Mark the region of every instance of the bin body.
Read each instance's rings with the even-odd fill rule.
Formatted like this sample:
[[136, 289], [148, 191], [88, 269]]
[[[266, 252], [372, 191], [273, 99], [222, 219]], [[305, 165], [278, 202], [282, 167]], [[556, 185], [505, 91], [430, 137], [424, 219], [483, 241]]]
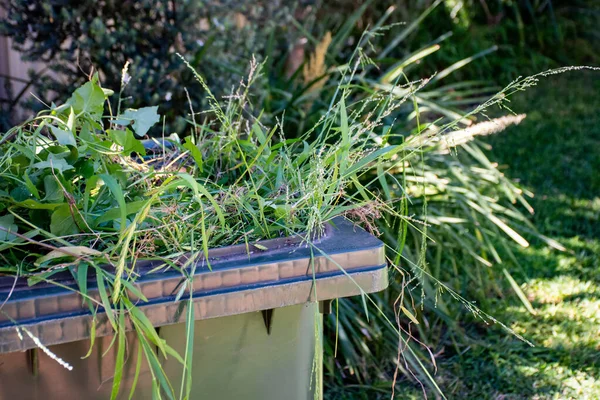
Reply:
[[[174, 269], [161, 270], [160, 260], [141, 261], [132, 266], [139, 274], [134, 284], [146, 300], [131, 298], [161, 336], [183, 357], [186, 344], [185, 307], [193, 307], [194, 331], [192, 381], [192, 399], [314, 399], [322, 396], [322, 317], [317, 304], [333, 299], [380, 291], [387, 287], [388, 280], [384, 245], [371, 235], [342, 219], [336, 219], [309, 248], [302, 236], [263, 241], [259, 250], [240, 245], [209, 250], [210, 267], [201, 253], [187, 255], [195, 264], [194, 275], [187, 276]], [[46, 283], [29, 286], [26, 278], [0, 277], [0, 303], [3, 307], [0, 317], [0, 400], [106, 399], [110, 399], [117, 349], [113, 342], [114, 332], [105, 310], [100, 309], [93, 315], [76, 290], [78, 286], [69, 270], [52, 275], [59, 286]], [[134, 380], [138, 346], [136, 334], [130, 331], [127, 335], [127, 357], [120, 389], [120, 398], [128, 398]], [[152, 399], [152, 375], [144, 356], [133, 399]], [[159, 361], [173, 386], [175, 398], [179, 398], [183, 367], [171, 356]], [[101, 300], [94, 273], [88, 271], [87, 294], [99, 304]], [[40, 348], [40, 343], [74, 368], [71, 372], [63, 368]], [[89, 357], [82, 359], [88, 352], [92, 333], [96, 337]], [[125, 315], [125, 330], [133, 329], [131, 321]], [[179, 289], [185, 279], [188, 285], [182, 294]]]
[[[274, 309], [269, 335], [260, 311], [225, 317], [196, 321], [194, 329], [194, 348], [192, 374], [192, 399], [226, 400], [239, 398], [249, 400], [311, 400], [315, 398], [315, 388], [320, 388], [320, 368], [313, 371], [315, 353], [320, 366], [322, 350], [322, 318], [316, 303]], [[72, 371], [63, 368], [39, 349], [0, 354], [0, 400], [29, 399], [33, 400], [110, 399], [116, 347], [103, 356], [113, 337], [107, 336], [96, 340], [92, 354], [88, 359], [81, 359], [88, 351], [91, 342], [87, 340], [49, 346], [51, 351], [74, 367]], [[128, 359], [123, 376], [120, 398], [127, 399], [134, 378], [137, 355], [137, 340], [133, 333], [128, 333]], [[184, 323], [160, 327], [159, 335], [180, 354], [184, 355], [186, 342], [186, 328]], [[151, 399], [151, 374], [144, 360], [133, 399]], [[182, 373], [181, 364], [169, 357], [161, 363], [178, 397]]]

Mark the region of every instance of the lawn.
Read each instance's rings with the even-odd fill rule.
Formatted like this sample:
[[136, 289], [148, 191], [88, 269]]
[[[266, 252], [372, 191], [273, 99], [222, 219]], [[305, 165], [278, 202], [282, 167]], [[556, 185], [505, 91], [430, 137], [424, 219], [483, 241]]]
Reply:
[[461, 354], [446, 354], [439, 357], [440, 368], [439, 379], [447, 398], [492, 399], [600, 399], [600, 111], [600, 73], [569, 73], [541, 82], [539, 86], [513, 98], [512, 106], [515, 111], [528, 113], [527, 119], [520, 125], [488, 139], [493, 159], [505, 168], [505, 174], [536, 194], [531, 203], [535, 209], [532, 219], [542, 234], [557, 240], [569, 249], [565, 252], [554, 251], [541, 242], [533, 242], [531, 246], [516, 253], [518, 263], [508, 261], [506, 266], [522, 285], [537, 314], [531, 315], [517, 298], [508, 292], [506, 298], [495, 302], [487, 311], [533, 343], [533, 347], [495, 327], [483, 328], [477, 324], [466, 327], [468, 334], [475, 339], [474, 344]]

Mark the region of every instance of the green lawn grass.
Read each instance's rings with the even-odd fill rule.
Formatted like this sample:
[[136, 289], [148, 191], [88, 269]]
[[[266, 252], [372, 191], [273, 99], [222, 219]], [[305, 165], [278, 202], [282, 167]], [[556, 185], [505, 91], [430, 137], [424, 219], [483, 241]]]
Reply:
[[476, 343], [461, 354], [445, 354], [438, 358], [440, 370], [438, 377], [446, 395], [450, 398], [489, 399], [600, 399], [600, 73], [570, 73], [541, 82], [539, 86], [514, 98], [511, 107], [517, 112], [524, 112], [529, 115], [522, 124], [486, 140], [492, 147], [492, 158], [504, 167], [507, 175], [535, 193], [531, 202], [535, 210], [533, 221], [542, 233], [562, 243], [569, 250], [565, 252], [554, 251], [541, 242], [533, 242], [531, 246], [516, 253], [518, 263], [507, 261], [506, 266], [519, 282], [536, 310], [536, 315], [531, 315], [508, 289], [506, 298], [495, 301], [487, 312], [502, 321], [535, 345], [531, 346], [495, 327], [485, 328], [476, 323], [466, 325], [466, 330]]

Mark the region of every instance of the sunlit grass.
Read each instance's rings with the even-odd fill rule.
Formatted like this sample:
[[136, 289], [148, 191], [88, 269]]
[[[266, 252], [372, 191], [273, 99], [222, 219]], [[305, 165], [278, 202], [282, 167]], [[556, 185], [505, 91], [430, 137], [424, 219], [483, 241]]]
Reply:
[[552, 85], [547, 84], [516, 100], [513, 107], [520, 112], [528, 112], [529, 117], [523, 124], [487, 141], [493, 145], [492, 153], [506, 168], [506, 176], [522, 178], [520, 183], [536, 193], [532, 203], [535, 209], [534, 222], [544, 234], [557, 240], [568, 249], [563, 253], [537, 242], [516, 252], [517, 265], [513, 262], [507, 263], [537, 314], [531, 315], [519, 300], [507, 293], [506, 298], [492, 301], [489, 312], [500, 320], [507, 322], [514, 331], [532, 342], [534, 347], [509, 337], [501, 329], [487, 329], [473, 322], [464, 324], [466, 330], [476, 341], [459, 355], [451, 351], [441, 356], [442, 384], [451, 398], [507, 399], [600, 399], [600, 175], [600, 159], [592, 149], [600, 149], [600, 118], [593, 104], [597, 103], [600, 79], [591, 74], [580, 76], [563, 76]]

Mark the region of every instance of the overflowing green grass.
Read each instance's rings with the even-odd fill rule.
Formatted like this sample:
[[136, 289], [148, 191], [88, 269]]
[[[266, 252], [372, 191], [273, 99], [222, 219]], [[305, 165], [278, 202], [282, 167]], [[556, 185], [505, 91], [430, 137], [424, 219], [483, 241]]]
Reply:
[[568, 248], [567, 252], [552, 251], [544, 244], [534, 241], [531, 246], [516, 253], [518, 264], [508, 261], [506, 266], [519, 282], [535, 309], [537, 315], [531, 315], [517, 298], [507, 290], [507, 298], [495, 300], [487, 311], [532, 342], [536, 347], [531, 347], [499, 329], [471, 322], [464, 325], [467, 334], [474, 338], [474, 343], [460, 354], [448, 348], [438, 359], [440, 369], [439, 380], [448, 398], [499, 399], [600, 399], [600, 115], [596, 106], [600, 101], [600, 75], [591, 73], [569, 74], [541, 83], [539, 87], [513, 99], [513, 108], [520, 112], [529, 112], [528, 118], [520, 125], [486, 140], [492, 147], [492, 158], [505, 166], [506, 176], [520, 179], [521, 184], [536, 194], [531, 202], [536, 211], [532, 219], [542, 233], [559, 241]]

